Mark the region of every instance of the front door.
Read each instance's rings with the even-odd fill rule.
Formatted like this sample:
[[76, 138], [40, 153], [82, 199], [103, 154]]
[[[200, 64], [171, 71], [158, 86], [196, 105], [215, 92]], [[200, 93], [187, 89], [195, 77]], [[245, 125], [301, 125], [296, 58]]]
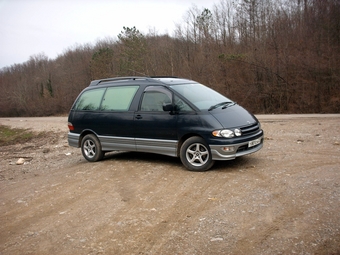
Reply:
[[148, 86], [145, 90], [142, 96], [139, 108], [137, 112], [135, 112], [133, 124], [136, 147], [137, 151], [146, 152], [151, 152], [174, 156], [176, 155], [177, 141], [177, 115], [172, 111], [164, 111], [162, 106], [172, 104], [173, 99], [172, 92], [166, 88], [161, 86]]

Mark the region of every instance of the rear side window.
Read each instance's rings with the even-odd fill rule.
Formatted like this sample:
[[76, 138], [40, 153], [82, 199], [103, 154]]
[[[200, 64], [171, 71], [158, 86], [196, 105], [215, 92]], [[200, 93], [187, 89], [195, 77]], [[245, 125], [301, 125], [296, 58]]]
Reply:
[[80, 97], [75, 106], [75, 109], [78, 110], [90, 110], [88, 111], [98, 110], [104, 93], [105, 92], [105, 88], [103, 88], [101, 89], [89, 90], [84, 92]]
[[101, 107], [101, 110], [108, 111], [127, 111], [130, 107], [132, 101], [139, 87], [139, 86], [124, 86], [120, 87], [112, 87], [108, 88], [104, 96]]

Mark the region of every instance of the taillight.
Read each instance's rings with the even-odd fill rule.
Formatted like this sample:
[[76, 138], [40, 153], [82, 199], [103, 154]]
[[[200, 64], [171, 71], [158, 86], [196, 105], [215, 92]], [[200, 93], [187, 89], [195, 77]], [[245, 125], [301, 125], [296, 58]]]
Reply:
[[68, 127], [70, 131], [73, 131], [74, 129], [74, 125], [73, 127], [72, 123], [68, 122]]

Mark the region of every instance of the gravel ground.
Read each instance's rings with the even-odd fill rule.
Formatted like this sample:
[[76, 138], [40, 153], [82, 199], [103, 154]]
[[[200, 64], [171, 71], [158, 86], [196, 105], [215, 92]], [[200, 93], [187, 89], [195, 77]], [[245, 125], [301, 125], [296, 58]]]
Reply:
[[[118, 152], [108, 154], [102, 162], [88, 163], [81, 155], [80, 149], [72, 148], [67, 145], [67, 117], [27, 118], [0, 118], [1, 125], [31, 129], [35, 132], [44, 132], [39, 138], [26, 143], [0, 147], [0, 254], [340, 254], [340, 115], [257, 115], [265, 132], [265, 144], [263, 149], [257, 153], [231, 161], [217, 162], [210, 171], [201, 173], [187, 171], [181, 164], [179, 159], [151, 154]], [[15, 164], [19, 158], [25, 159], [22, 165]]]

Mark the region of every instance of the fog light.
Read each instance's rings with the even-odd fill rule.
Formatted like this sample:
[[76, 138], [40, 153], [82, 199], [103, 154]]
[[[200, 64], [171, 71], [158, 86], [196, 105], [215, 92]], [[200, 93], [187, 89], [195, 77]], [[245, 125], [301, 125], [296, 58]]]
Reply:
[[233, 152], [235, 150], [234, 146], [224, 146], [226, 147], [222, 147], [222, 150], [225, 152]]

